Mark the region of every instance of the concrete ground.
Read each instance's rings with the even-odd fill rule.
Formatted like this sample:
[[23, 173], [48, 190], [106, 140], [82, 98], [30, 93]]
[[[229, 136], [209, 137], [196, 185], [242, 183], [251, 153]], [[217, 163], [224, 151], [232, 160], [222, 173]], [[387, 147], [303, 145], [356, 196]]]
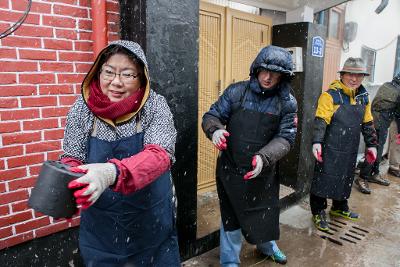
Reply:
[[[388, 175], [384, 175], [391, 181], [391, 185], [387, 187], [375, 184], [369, 184], [373, 191], [371, 195], [362, 194], [354, 187], [349, 202], [350, 208], [361, 215], [360, 219], [355, 222], [334, 218], [330, 218], [332, 231], [328, 234], [315, 230], [311, 221], [311, 214], [308, 203], [308, 199], [305, 199], [298, 204], [281, 213], [280, 221], [281, 237], [277, 244], [287, 254], [288, 262], [286, 266], [316, 267], [321, 266], [371, 266], [382, 267], [387, 266], [400, 267], [400, 178]], [[241, 266], [279, 266], [256, 252], [254, 246], [244, 242], [241, 255]], [[219, 266], [219, 247], [186, 261], [181, 265], [186, 267], [199, 266]], [[386, 173], [387, 167], [382, 167], [382, 173]]]

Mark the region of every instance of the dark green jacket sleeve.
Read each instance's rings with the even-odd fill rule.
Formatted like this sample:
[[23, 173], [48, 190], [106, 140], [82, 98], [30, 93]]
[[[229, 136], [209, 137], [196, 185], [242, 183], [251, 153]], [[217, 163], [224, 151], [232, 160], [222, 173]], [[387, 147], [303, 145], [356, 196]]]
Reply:
[[377, 140], [377, 136], [375, 128], [373, 122], [362, 123], [362, 128], [361, 130], [364, 137], [364, 141], [366, 145], [366, 147], [377, 147], [378, 143]]
[[313, 144], [318, 143], [322, 143], [324, 142], [324, 138], [327, 125], [327, 124], [324, 119], [320, 118], [321, 117], [316, 117], [314, 121], [313, 137], [312, 142]]

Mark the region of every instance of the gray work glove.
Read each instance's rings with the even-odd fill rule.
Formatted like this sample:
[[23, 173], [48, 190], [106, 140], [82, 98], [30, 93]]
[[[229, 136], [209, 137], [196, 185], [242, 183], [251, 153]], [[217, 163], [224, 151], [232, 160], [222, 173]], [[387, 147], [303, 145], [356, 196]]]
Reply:
[[258, 176], [261, 172], [263, 168], [263, 161], [260, 155], [255, 155], [252, 160], [252, 162], [253, 170], [249, 172], [244, 175], [244, 180], [247, 180], [252, 179]]
[[318, 162], [323, 162], [322, 157], [322, 147], [320, 143], [314, 143], [312, 147], [312, 151], [314, 156]]
[[223, 129], [219, 129], [214, 132], [212, 136], [212, 140], [213, 144], [217, 147], [218, 150], [223, 150], [227, 148], [226, 139], [230, 134], [225, 130]]
[[116, 166], [112, 163], [93, 163], [95, 164], [80, 165], [80, 166], [69, 169], [74, 172], [85, 172], [86, 174], [72, 181], [68, 184], [68, 188], [73, 189], [80, 189], [73, 192], [76, 199], [76, 203], [82, 205], [82, 208], [87, 208], [95, 202], [96, 202], [105, 189], [115, 183], [117, 172]]

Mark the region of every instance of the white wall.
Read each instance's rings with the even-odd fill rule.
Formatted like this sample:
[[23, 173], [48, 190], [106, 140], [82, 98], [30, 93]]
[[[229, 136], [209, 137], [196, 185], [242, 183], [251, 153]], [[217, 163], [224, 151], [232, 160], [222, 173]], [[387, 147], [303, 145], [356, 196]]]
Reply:
[[308, 22], [312, 23], [314, 19], [314, 12], [313, 8], [309, 7], [306, 5], [304, 6], [303, 6], [294, 10], [288, 11], [286, 13], [286, 23], [306, 22]]
[[355, 0], [347, 2], [345, 22], [352, 21], [358, 23], [357, 35], [355, 40], [349, 44], [349, 52], [342, 52], [341, 63], [341, 67], [345, 59], [351, 56], [356, 57], [361, 57], [361, 47], [366, 46], [376, 50], [376, 60], [374, 84], [380, 84], [392, 80], [395, 61], [395, 56], [397, 41], [397, 36], [400, 35], [400, 0], [390, 0], [388, 5], [380, 14], [376, 14], [375, 10], [381, 2], [381, 0]]

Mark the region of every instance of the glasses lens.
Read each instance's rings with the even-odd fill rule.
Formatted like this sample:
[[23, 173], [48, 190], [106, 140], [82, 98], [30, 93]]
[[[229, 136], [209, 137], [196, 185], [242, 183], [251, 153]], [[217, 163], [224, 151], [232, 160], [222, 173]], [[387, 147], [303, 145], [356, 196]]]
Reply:
[[116, 73], [111, 70], [107, 69], [102, 69], [101, 73], [103, 78], [106, 80], [113, 80], [116, 74]]
[[118, 75], [121, 81], [125, 83], [133, 83], [139, 76], [139, 74], [135, 74], [128, 72], [123, 72], [119, 74], [118, 74], [113, 71], [109, 69], [106, 68], [101, 70], [101, 75], [104, 80], [106, 80], [110, 81], [114, 80], [117, 75]]
[[128, 73], [121, 73], [120, 76], [121, 80], [126, 83], [132, 82], [138, 77], [137, 73], [136, 75], [132, 73], [126, 72]]

